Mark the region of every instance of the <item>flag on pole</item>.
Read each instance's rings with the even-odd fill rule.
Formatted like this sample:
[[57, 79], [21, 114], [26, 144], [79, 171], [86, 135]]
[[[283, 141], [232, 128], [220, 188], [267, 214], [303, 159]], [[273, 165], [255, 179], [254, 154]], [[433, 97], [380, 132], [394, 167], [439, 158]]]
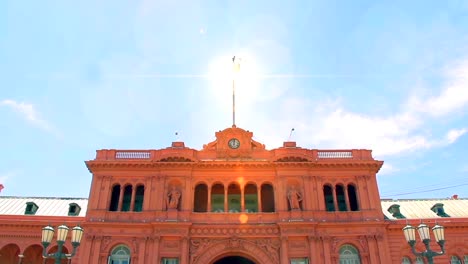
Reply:
[[238, 57], [237, 60], [235, 55], [232, 59], [233, 61], [233, 70], [236, 74], [237, 73], [240, 71], [240, 60]]

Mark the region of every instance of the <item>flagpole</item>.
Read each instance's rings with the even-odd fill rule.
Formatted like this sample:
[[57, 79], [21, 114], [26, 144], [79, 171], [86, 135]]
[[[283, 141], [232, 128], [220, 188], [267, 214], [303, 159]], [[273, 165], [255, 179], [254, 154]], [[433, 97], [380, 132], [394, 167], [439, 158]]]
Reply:
[[240, 68], [239, 58], [237, 58], [237, 60], [235, 55], [232, 59], [233, 63], [233, 70], [232, 89], [232, 111], [233, 123], [233, 127], [236, 127], [235, 120], [235, 81]]
[[232, 85], [232, 92], [233, 90], [232, 99], [232, 106], [233, 104], [232, 109], [233, 107], [232, 111], [233, 123], [233, 127], [237, 126], [235, 124], [235, 79], [233, 76]]

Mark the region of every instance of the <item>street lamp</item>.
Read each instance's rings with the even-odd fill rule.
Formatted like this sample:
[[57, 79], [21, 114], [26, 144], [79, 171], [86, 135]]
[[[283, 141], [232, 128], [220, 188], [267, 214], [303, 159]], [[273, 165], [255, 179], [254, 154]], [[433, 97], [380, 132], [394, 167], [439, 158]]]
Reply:
[[55, 259], [55, 264], [60, 264], [62, 259], [70, 259], [76, 254], [76, 250], [80, 244], [83, 234], [84, 230], [79, 226], [75, 226], [72, 231], [71, 243], [73, 247], [73, 250], [71, 254], [62, 253], [63, 246], [66, 240], [69, 229], [66, 225], [61, 225], [57, 227], [57, 241], [58, 247], [57, 252], [48, 254], [47, 249], [51, 242], [55, 232], [53, 227], [49, 225], [42, 229], [42, 238], [43, 252], [42, 254], [44, 258], [50, 258]]
[[440, 252], [432, 251], [430, 248], [430, 236], [429, 227], [425, 224], [420, 224], [417, 228], [420, 237], [426, 248], [426, 250], [422, 252], [416, 252], [415, 247], [416, 241], [415, 232], [416, 228], [410, 225], [405, 226], [403, 229], [404, 236], [411, 248], [414, 255], [419, 256], [426, 257], [429, 264], [433, 264], [433, 257], [443, 255], [445, 252], [444, 246], [445, 242], [444, 233], [444, 227], [437, 224], [432, 228], [433, 233], [436, 241], [439, 246], [440, 246], [441, 250]]

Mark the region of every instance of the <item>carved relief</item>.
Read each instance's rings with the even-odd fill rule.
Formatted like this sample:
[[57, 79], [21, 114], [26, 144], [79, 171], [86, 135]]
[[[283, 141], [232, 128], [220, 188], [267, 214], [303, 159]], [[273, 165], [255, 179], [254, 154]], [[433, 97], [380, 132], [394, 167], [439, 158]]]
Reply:
[[242, 247], [241, 241], [237, 238], [231, 238], [226, 245], [226, 248], [229, 249], [237, 249]]
[[179, 241], [165, 241], [163, 246], [166, 248], [171, 249], [175, 249], [179, 248]]
[[271, 256], [274, 260], [279, 261], [279, 256], [280, 242], [276, 239], [260, 239], [256, 241], [257, 246], [258, 246], [263, 249], [267, 252], [269, 256]]
[[139, 246], [137, 242], [137, 239], [134, 237], [132, 240], [133, 249], [133, 253], [137, 253], [138, 251], [138, 246]]
[[203, 250], [204, 249], [208, 248], [211, 242], [211, 240], [207, 238], [202, 238], [204, 239], [192, 239], [190, 242], [190, 247], [189, 249], [191, 262], [193, 262], [193, 261]]
[[190, 242], [190, 263], [208, 263], [214, 257], [224, 252], [233, 250], [245, 252], [262, 260], [260, 263], [279, 263], [279, 257], [280, 241], [277, 239], [265, 239], [247, 240], [234, 237], [227, 239], [221, 239], [215, 240], [207, 238], [193, 239]]
[[103, 240], [101, 244], [101, 252], [105, 252], [109, 250], [108, 249], [109, 245], [112, 240], [110, 236], [106, 236], [102, 238], [104, 239]]

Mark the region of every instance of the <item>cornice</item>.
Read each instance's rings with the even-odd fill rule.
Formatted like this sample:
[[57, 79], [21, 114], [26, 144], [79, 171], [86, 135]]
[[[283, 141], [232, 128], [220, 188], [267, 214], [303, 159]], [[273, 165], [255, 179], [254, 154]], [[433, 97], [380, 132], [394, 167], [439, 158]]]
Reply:
[[378, 161], [374, 160], [368, 161], [364, 160], [348, 160], [326, 161], [298, 162], [276, 162], [266, 161], [244, 160], [237, 160], [233, 161], [229, 160], [223, 161], [209, 161], [187, 162], [165, 162], [143, 161], [99, 161], [95, 160], [86, 162], [88, 168], [91, 172], [99, 170], [127, 170], [142, 169], [140, 170], [161, 168], [168, 169], [179, 169], [183, 168], [190, 169], [219, 168], [219, 169], [244, 168], [308, 168], [331, 169], [368, 169], [378, 172], [383, 164], [383, 161]]

